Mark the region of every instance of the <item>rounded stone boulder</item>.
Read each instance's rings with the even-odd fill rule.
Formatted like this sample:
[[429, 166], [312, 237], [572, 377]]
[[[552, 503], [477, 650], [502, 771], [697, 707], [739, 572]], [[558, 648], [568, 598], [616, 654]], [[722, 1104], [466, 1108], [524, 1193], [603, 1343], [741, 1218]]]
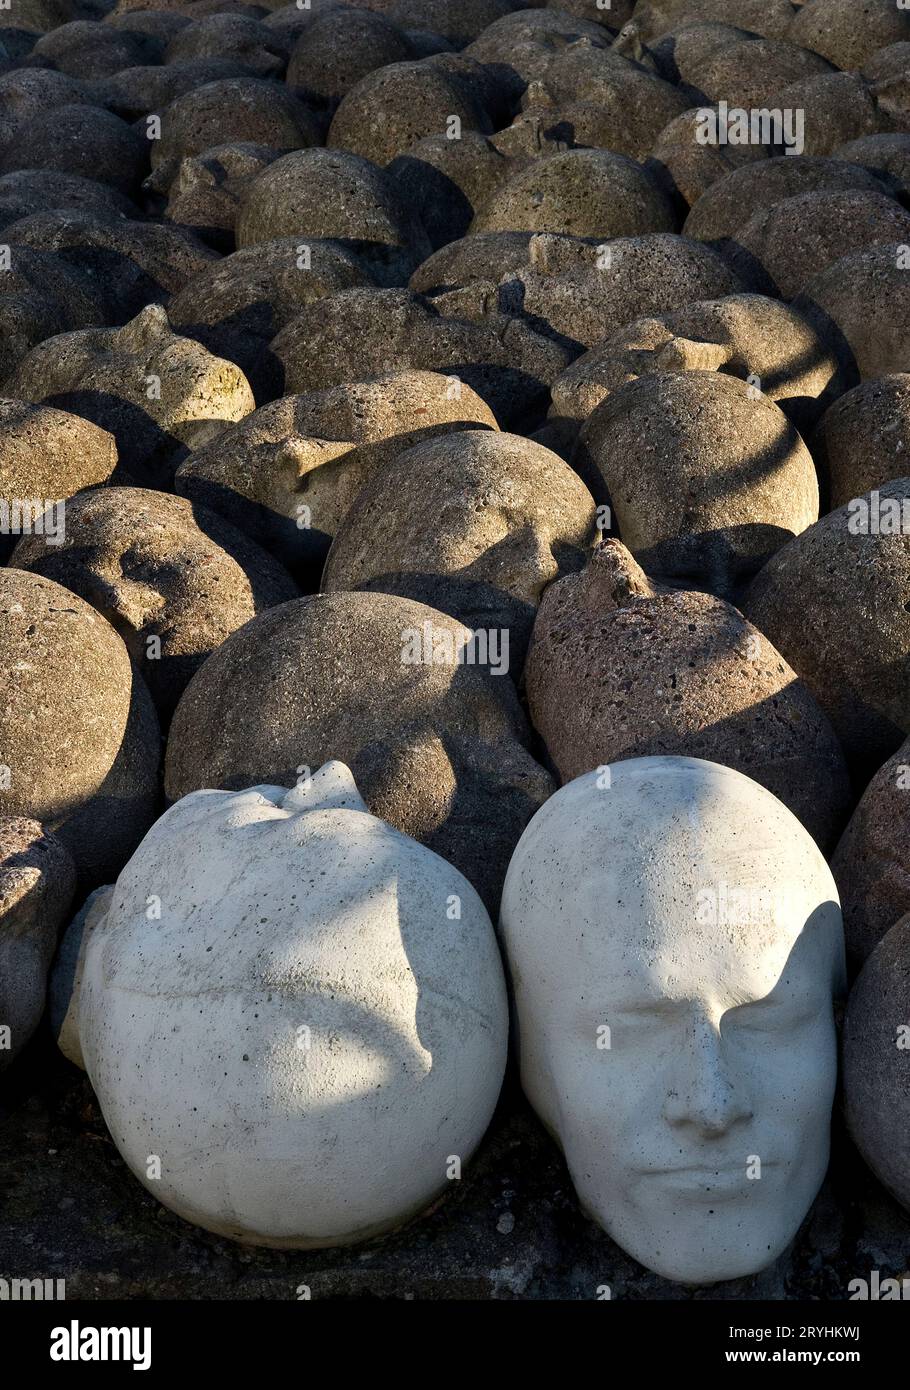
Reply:
[[610, 502], [620, 536], [642, 566], [659, 577], [689, 582], [724, 597], [732, 597], [775, 551], [818, 519], [818, 485], [812, 458], [796, 430], [774, 402], [735, 377], [710, 371], [658, 372], [632, 381], [610, 394], [590, 415], [579, 436], [579, 447], [590, 466], [582, 472], [598, 479]]
[[56, 583], [18, 569], [0, 569], [0, 658], [8, 676], [0, 726], [3, 766], [0, 781], [0, 815], [32, 818], [54, 832], [74, 859], [84, 887], [112, 880], [153, 821], [158, 797], [159, 728], [146, 683], [132, 667], [126, 646], [111, 625], [82, 599]]
[[315, 587], [331, 542], [364, 484], [381, 468], [426, 439], [466, 429], [498, 429], [494, 415], [474, 390], [437, 373], [408, 371], [273, 401], [190, 454], [177, 471], [175, 485], [179, 493], [218, 512], [274, 554], [295, 573], [304, 572]]
[[[215, 82], [248, 77], [246, 70], [235, 62], [218, 58], [188, 60], [171, 64], [126, 69], [91, 86], [96, 101], [125, 120], [141, 123], [139, 129], [148, 134], [150, 126], [142, 117], [161, 116], [167, 107], [197, 88]], [[161, 174], [155, 174], [146, 181], [145, 188], [154, 188]]]
[[66, 174], [51, 170], [23, 170], [0, 176], [0, 228], [35, 214], [53, 210], [117, 216], [128, 219], [138, 216], [138, 210], [131, 201], [108, 185], [80, 175]]
[[701, 62], [690, 62], [684, 66], [685, 80], [703, 92], [711, 103], [725, 101], [729, 107], [755, 109], [766, 107], [774, 93], [803, 79], [832, 72], [832, 66], [823, 57], [809, 49], [786, 41], [752, 36], [731, 39], [711, 48], [703, 57]]
[[[403, 1224], [446, 1191], [453, 1155], [467, 1163], [482, 1138], [497, 1102], [507, 1056], [508, 1004], [502, 967], [490, 918], [473, 888], [451, 865], [369, 813], [346, 766], [334, 761], [296, 787], [261, 786], [235, 793], [204, 790], [184, 799], [161, 818], [122, 874], [109, 907], [87, 941], [79, 1001], [80, 1041], [87, 1070], [109, 1129], [127, 1165], [160, 1201], [194, 1224], [244, 1244], [307, 1249], [361, 1242]], [[158, 888], [162, 916], [149, 932], [146, 896]], [[160, 1177], [149, 1181], [147, 1156], [152, 1146], [161, 1159]]]
[[70, 855], [55, 835], [43, 829], [39, 822], [24, 817], [4, 816], [0, 818], [0, 1033], [5, 1039], [0, 1051], [0, 1072], [14, 1060], [31, 1037], [44, 1011], [48, 974], [57, 943], [58, 930], [66, 917], [75, 887], [75, 868]]
[[199, 236], [220, 251], [232, 251], [235, 245], [234, 228], [242, 196], [250, 182], [279, 156], [265, 146], [236, 142], [217, 146], [199, 155], [189, 156], [182, 160], [169, 187], [164, 215], [166, 221]]
[[289, 56], [289, 45], [284, 36], [249, 15], [221, 13], [200, 17], [174, 35], [168, 45], [164, 59], [166, 63], [213, 57], [235, 61], [256, 78], [283, 77]]
[[314, 16], [297, 39], [289, 60], [286, 75], [287, 85], [308, 101], [316, 101], [331, 108], [365, 77], [376, 69], [408, 60], [414, 56], [412, 46], [403, 32], [384, 15], [367, 9], [339, 7]]
[[910, 245], [903, 241], [854, 251], [822, 270], [805, 285], [793, 304], [841, 354], [846, 364], [854, 369], [860, 381], [910, 371], [910, 276]]
[[107, 322], [122, 323], [134, 317], [149, 304], [163, 302], [217, 260], [217, 253], [192, 236], [166, 226], [128, 221], [106, 213], [82, 211], [51, 211], [36, 213], [6, 227], [4, 237], [10, 245], [24, 245], [40, 251], [54, 252], [62, 263], [78, 272], [105, 306]]
[[224, 142], [243, 142], [266, 146], [281, 152], [322, 144], [320, 124], [307, 106], [279, 84], [251, 77], [215, 81], [193, 89], [173, 102], [162, 114], [160, 139], [151, 142], [155, 190], [165, 192], [183, 157], [198, 154]]
[[47, 406], [0, 398], [0, 559], [6, 560], [18, 535], [34, 532], [50, 537], [50, 544], [60, 544], [65, 527], [66, 502], [83, 490], [108, 482], [117, 464], [117, 449], [113, 435], [79, 416]]
[[[573, 357], [640, 316], [676, 309], [696, 300], [734, 294], [748, 288], [719, 253], [701, 244], [673, 234], [656, 233], [638, 237], [624, 237], [597, 244], [590, 240], [544, 233], [532, 235], [523, 262], [503, 275], [497, 286], [471, 281], [476, 298], [502, 312], [522, 317], [528, 324], [566, 344]], [[429, 264], [419, 271], [420, 278], [429, 277]]]
[[252, 391], [242, 372], [231, 362], [212, 356], [199, 343], [172, 333], [165, 309], [153, 303], [122, 328], [90, 330], [49, 338], [29, 353], [5, 384], [6, 395], [68, 410], [109, 431], [116, 439], [122, 470], [143, 480], [170, 477], [194, 430], [205, 421], [233, 422], [255, 409]]
[[553, 57], [569, 45], [581, 40], [606, 52], [610, 50], [611, 36], [596, 21], [594, 16], [586, 18], [564, 7], [519, 9], [494, 21], [465, 50], [467, 56], [486, 66], [512, 102], [517, 103], [530, 83], [543, 77]]
[[405, 205], [413, 209], [435, 250], [466, 234], [476, 210], [491, 194], [507, 180], [513, 170], [512, 162], [486, 136], [474, 131], [465, 131], [457, 142], [442, 136], [426, 137], [390, 163], [386, 172], [394, 182]]
[[298, 236], [267, 241], [223, 257], [192, 279], [168, 304], [168, 316], [174, 327], [204, 345], [209, 351], [236, 364], [244, 372], [260, 405], [282, 394], [284, 368], [270, 348], [271, 341], [306, 306], [323, 297], [347, 289], [373, 285], [373, 280], [352, 248], [337, 240], [314, 239], [303, 245]]
[[160, 62], [163, 55], [164, 44], [150, 35], [137, 32], [120, 30], [100, 21], [75, 20], [58, 27], [40, 38], [32, 50], [32, 57], [51, 68], [84, 81], [104, 78], [125, 68]]
[[305, 244], [307, 239], [342, 239], [363, 256], [366, 268], [390, 284], [401, 283], [432, 250], [426, 233], [389, 176], [369, 160], [339, 150], [302, 150], [281, 157], [254, 178], [243, 193], [234, 231], [238, 248], [294, 235]]
[[187, 683], [214, 649], [231, 633], [261, 611], [297, 597], [297, 587], [280, 564], [221, 517], [185, 499], [143, 488], [112, 487], [85, 493], [67, 504], [65, 537], [32, 536], [21, 539], [10, 563], [56, 582], [91, 604], [117, 629], [147, 683], [163, 722], [169, 717]]
[[502, 654], [514, 678], [519, 677], [538, 604], [547, 585], [569, 571], [580, 569], [595, 533], [595, 504], [585, 485], [559, 456], [532, 441], [510, 434], [466, 431], [418, 444], [375, 471], [343, 521], [328, 556], [321, 586], [327, 591], [376, 589], [425, 602], [450, 614], [470, 628], [509, 636], [509, 654]]
[[479, 323], [440, 314], [426, 298], [402, 289], [355, 289], [326, 296], [302, 311], [274, 338], [270, 349], [284, 367], [284, 392], [299, 393], [366, 379], [388, 372], [415, 369], [438, 371], [467, 384], [485, 400], [502, 426], [517, 422], [547, 401], [549, 385], [576, 355], [571, 350], [537, 332], [521, 319], [493, 312]]
[[631, 24], [640, 41], [645, 42], [659, 38], [687, 18], [700, 21], [721, 22], [769, 38], [788, 38], [794, 12], [792, 0], [640, 0], [632, 16]]
[[774, 401], [801, 432], [818, 418], [827, 402], [836, 398], [841, 388], [837, 359], [826, 344], [801, 316], [778, 300], [762, 296], [730, 294], [719, 299], [697, 301], [677, 310], [634, 320], [575, 361], [553, 385], [550, 417], [568, 439], [575, 439], [582, 424], [609, 394], [631, 381], [656, 372], [688, 370], [724, 372], [758, 386], [770, 400]]
[[603, 150], [581, 149], [548, 156], [516, 174], [481, 207], [472, 222], [472, 231], [521, 231], [567, 233], [580, 237], [611, 238], [677, 230], [676, 216], [669, 198], [642, 166], [626, 156]]
[[328, 146], [351, 152], [383, 166], [424, 137], [464, 129], [490, 133], [493, 128], [492, 121], [476, 90], [455, 71], [431, 58], [412, 62], [393, 63], [368, 74], [344, 96], [333, 118], [326, 141]]
[[230, 636], [192, 679], [174, 715], [167, 749], [165, 790], [172, 800], [200, 787], [242, 788], [264, 782], [289, 785], [331, 757], [349, 763], [372, 811], [454, 863], [475, 886], [490, 910], [495, 912], [509, 857], [527, 821], [553, 788], [552, 780], [526, 750], [530, 735], [511, 679], [491, 673], [490, 653], [481, 651], [471, 631], [444, 613], [392, 595], [364, 592], [316, 595], [267, 611]]
[[137, 190], [148, 169], [151, 142], [114, 114], [94, 106], [70, 104], [34, 113], [0, 152], [0, 174], [27, 169], [42, 169], [94, 178], [129, 196]]
[[773, 158], [754, 160], [711, 185], [690, 211], [683, 226], [685, 236], [712, 243], [722, 244], [759, 211], [803, 193], [824, 191], [839, 192], [851, 190], [881, 194], [890, 192], [888, 184], [869, 170], [845, 161], [806, 155], [797, 157], [784, 155]]
[[910, 192], [910, 133], [886, 132], [861, 137], [838, 147], [832, 152], [835, 159], [863, 166], [884, 180], [890, 178], [893, 182], [895, 191], [905, 196]]
[[906, 607], [910, 583], [910, 477], [892, 481], [827, 515], [773, 555], [746, 594], [742, 608], [796, 670], [830, 718], [858, 775], [868, 779], [910, 731], [910, 610]]
[[9, 264], [0, 277], [0, 380], [6, 379], [32, 349], [50, 337], [105, 322], [106, 312], [103, 298], [87, 277], [52, 253], [21, 246], [9, 247]]
[[910, 1100], [906, 1080], [908, 1040], [907, 1021], [910, 1016], [910, 915], [893, 925], [869, 956], [849, 996], [843, 1031], [843, 1078], [845, 1115], [850, 1136], [875, 1176], [899, 1203], [910, 1211]]
[[669, 195], [682, 205], [681, 213], [695, 206], [709, 188], [735, 170], [756, 160], [770, 157], [770, 147], [760, 144], [735, 145], [701, 143], [697, 137], [702, 125], [700, 110], [696, 108], [684, 112], [668, 123], [657, 136], [644, 162], [645, 169]]
[[819, 423], [811, 443], [820, 472], [829, 489], [830, 508], [835, 509], [883, 484], [905, 475], [910, 455], [910, 374], [894, 374], [865, 382], [843, 395], [830, 406]]
[[808, 0], [797, 9], [787, 35], [791, 42], [814, 50], [842, 70], [860, 69], [876, 50], [896, 42], [910, 40], [910, 14], [889, 0], [817, 0]]
[[798, 128], [790, 128], [790, 116], [785, 117], [785, 138], [797, 141], [792, 150], [801, 157], [829, 157], [838, 146], [851, 140], [893, 128], [876, 101], [875, 92], [858, 73], [832, 72], [804, 79], [770, 95], [765, 104], [774, 111], [800, 113], [796, 118], [799, 122]]
[[910, 214], [891, 197], [853, 190], [841, 192], [817, 192], [798, 195], [756, 212], [736, 233], [724, 252], [741, 277], [755, 273], [756, 267], [768, 277], [768, 292], [792, 301], [812, 278], [852, 252], [871, 245], [910, 242]]
[[769, 789], [794, 812], [822, 847], [830, 850], [850, 808], [850, 786], [844, 757], [830, 724], [804, 685], [766, 638], [730, 604], [703, 592], [670, 590], [652, 582], [621, 543], [611, 539], [597, 546], [584, 572], [561, 579], [546, 591], [537, 618], [525, 673], [530, 715], [564, 784], [593, 769], [633, 757], [663, 755], [695, 757], [733, 767]]
[[910, 795], [910, 741], [906, 741], [876, 773], [867, 786], [836, 848], [830, 865], [840, 892], [848, 954], [857, 965], [861, 965], [893, 925], [910, 911], [910, 836], [908, 832], [907, 806]]

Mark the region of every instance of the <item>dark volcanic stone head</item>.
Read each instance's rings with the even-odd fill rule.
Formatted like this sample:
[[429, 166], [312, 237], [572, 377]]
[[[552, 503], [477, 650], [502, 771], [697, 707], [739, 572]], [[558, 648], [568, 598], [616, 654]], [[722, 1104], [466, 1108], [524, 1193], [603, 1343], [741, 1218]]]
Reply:
[[511, 680], [476, 662], [480, 654], [469, 630], [453, 619], [422, 604], [379, 592], [316, 595], [268, 611], [234, 634], [214, 653], [189, 685], [173, 718], [167, 752], [166, 791], [172, 800], [201, 787], [243, 788], [260, 783], [290, 785], [334, 756], [348, 763], [371, 810], [457, 864], [494, 910], [511, 852], [529, 818], [552, 789], [552, 782], [526, 750], [528, 732]]
[[850, 787], [843, 755], [829, 722], [795, 674], [766, 638], [729, 604], [703, 592], [668, 590], [652, 583], [620, 542], [609, 540], [597, 547], [583, 574], [567, 576], [547, 589], [537, 617], [526, 672], [530, 714], [564, 783], [598, 767], [633, 757], [668, 755], [700, 758], [735, 768], [769, 789], [799, 817], [823, 848], [829, 848], [842, 825], [850, 803]]
[[704, 586], [724, 597], [734, 593], [774, 552], [818, 518], [818, 486], [811, 455], [783, 412], [758, 389], [733, 377], [711, 371], [659, 372], [623, 385], [594, 410], [581, 431], [578, 449], [586, 471], [599, 476], [610, 500], [620, 536], [639, 561], [655, 575]]
[[134, 671], [124, 643], [107, 621], [76, 595], [50, 580], [14, 568], [0, 570], [0, 664], [8, 676], [0, 726], [3, 766], [0, 782], [0, 812], [7, 816], [29, 816], [55, 831], [74, 859], [86, 886], [113, 879], [155, 817], [158, 794], [159, 730], [149, 693], [141, 677]]

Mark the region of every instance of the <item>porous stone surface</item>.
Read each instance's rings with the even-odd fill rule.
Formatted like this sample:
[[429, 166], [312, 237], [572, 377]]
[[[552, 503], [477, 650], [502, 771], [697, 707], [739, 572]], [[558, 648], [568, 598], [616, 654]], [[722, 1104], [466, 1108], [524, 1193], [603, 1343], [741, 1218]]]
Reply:
[[125, 644], [108, 622], [82, 599], [53, 581], [16, 569], [0, 569], [0, 649], [3, 669], [9, 673], [0, 721], [5, 772], [0, 785], [0, 813], [37, 820], [55, 834], [74, 859], [82, 882], [90, 887], [116, 872], [153, 821], [158, 798], [159, 730], [151, 699], [142, 677], [133, 669]]
[[562, 578], [546, 591], [536, 620], [525, 676], [531, 718], [563, 783], [598, 767], [628, 758], [663, 754], [701, 758], [737, 769], [773, 792], [798, 817], [825, 851], [832, 848], [852, 802], [845, 759], [829, 722], [804, 685], [767, 639], [728, 603], [704, 593], [653, 584], [620, 541], [607, 540], [596, 548], [583, 573]]
[[272, 340], [271, 351], [284, 367], [284, 393], [302, 393], [418, 366], [465, 381], [488, 405], [504, 428], [547, 404], [549, 387], [575, 354], [569, 348], [536, 331], [520, 318], [498, 313], [487, 314], [480, 323], [442, 314], [427, 298], [403, 289], [367, 289], [347, 290], [320, 298], [300, 313]]
[[908, 1105], [906, 1081], [907, 1019], [910, 1002], [907, 973], [907, 956], [910, 949], [910, 917], [905, 915], [888, 931], [869, 956], [851, 992], [844, 1025], [843, 1059], [845, 1110], [848, 1128], [856, 1146], [877, 1178], [905, 1209], [910, 1209], [910, 1185], [908, 1181]]
[[107, 908], [115, 891], [115, 885], [111, 884], [93, 890], [62, 933], [51, 967], [47, 984], [47, 1011], [49, 1025], [62, 1055], [80, 1069], [85, 1070], [79, 1033], [79, 1002], [87, 942], [96, 925], [104, 920]]
[[262, 614], [224, 642], [191, 681], [175, 713], [168, 742], [165, 787], [170, 800], [207, 785], [238, 789], [267, 781], [275, 785], [294, 783], [300, 767], [314, 768], [335, 756], [348, 763], [371, 810], [457, 865], [494, 909], [510, 853], [525, 823], [552, 789], [552, 781], [527, 751], [529, 732], [509, 675], [492, 675], [469, 629], [447, 615], [416, 602], [381, 593], [332, 593], [302, 599]]
[[906, 475], [910, 453], [910, 374], [896, 373], [864, 382], [842, 395], [831, 404], [819, 422], [811, 441], [812, 449], [828, 492], [830, 508], [836, 509], [885, 483]]
[[164, 216], [168, 222], [197, 234], [218, 250], [229, 251], [235, 247], [234, 229], [241, 199], [249, 183], [275, 160], [276, 152], [265, 146], [242, 142], [235, 142], [216, 146], [198, 155], [188, 156], [181, 161], [168, 190]]
[[56, 406], [89, 419], [115, 436], [123, 469], [144, 481], [167, 476], [185, 447], [185, 440], [199, 422], [209, 420], [229, 422], [242, 418], [256, 407], [252, 391], [242, 372], [233, 363], [212, 356], [200, 344], [172, 333], [165, 309], [152, 303], [121, 329], [91, 330], [51, 338], [32, 350], [6, 382], [3, 389], [9, 397]]
[[641, 235], [650, 232], [675, 232], [678, 224], [670, 202], [654, 180], [632, 159], [603, 150], [572, 150], [547, 156], [515, 175], [478, 210], [471, 225], [473, 231], [523, 231], [565, 233], [577, 236], [619, 237]]
[[509, 633], [508, 666], [518, 679], [537, 606], [545, 587], [567, 571], [580, 568], [595, 531], [595, 503], [583, 483], [560, 457], [532, 441], [504, 433], [464, 431], [418, 444], [377, 468], [342, 522], [327, 559], [321, 585], [326, 592], [369, 588], [424, 601], [454, 616], [471, 629]]
[[895, 923], [910, 911], [910, 876], [907, 847], [907, 797], [910, 790], [910, 743], [906, 742], [879, 769], [868, 784], [836, 848], [831, 865], [840, 892], [848, 954], [856, 965], [861, 965]]
[[859, 68], [880, 48], [893, 43], [910, 40], [910, 15], [887, 0], [864, 0], [858, 5], [846, 0], [807, 0], [796, 12], [788, 31], [789, 41], [807, 46], [823, 56], [843, 70]]
[[149, 155], [148, 142], [143, 135], [112, 113], [88, 104], [70, 103], [36, 111], [14, 131], [11, 140], [0, 149], [0, 173], [5, 174], [18, 170], [41, 169], [94, 178], [127, 195], [135, 193], [147, 169]]
[[820, 192], [798, 195], [757, 212], [737, 230], [724, 252], [743, 278], [759, 269], [768, 276], [768, 291], [785, 300], [793, 300], [809, 281], [842, 258], [869, 245], [907, 243], [910, 238], [910, 214], [891, 197], [855, 190], [844, 192]]
[[315, 239], [302, 243], [298, 235], [269, 240], [223, 257], [185, 286], [168, 303], [168, 315], [173, 327], [202, 343], [214, 355], [228, 358], [244, 371], [260, 405], [282, 394], [283, 366], [270, 348], [271, 340], [307, 305], [335, 291], [372, 285], [374, 281], [357, 254], [343, 240]]
[[733, 594], [775, 551], [818, 519], [818, 484], [811, 455], [795, 429], [775, 403], [733, 376], [707, 371], [655, 373], [630, 382], [611, 394], [590, 414], [579, 436], [579, 447], [612, 506], [620, 536], [642, 565], [658, 576], [696, 583], [724, 597]]
[[316, 570], [315, 583], [337, 530], [363, 488], [373, 475], [425, 440], [454, 431], [498, 428], [494, 415], [479, 396], [466, 385], [437, 373], [405, 371], [302, 395], [287, 396], [262, 408], [192, 452], [178, 468], [174, 484], [182, 495], [221, 514], [279, 557], [293, 572]]
[[910, 658], [910, 616], [906, 604], [910, 550], [910, 533], [893, 528], [910, 504], [910, 479], [904, 478], [882, 485], [879, 494], [868, 493], [853, 507], [842, 507], [828, 514], [772, 556], [752, 584], [743, 604], [744, 612], [788, 660], [830, 718], [850, 759], [866, 779], [892, 754], [910, 728], [907, 675]]
[[[117, 465], [117, 446], [111, 434], [79, 416], [47, 406], [0, 398], [0, 498], [9, 510], [6, 529], [0, 539], [0, 555], [7, 558], [15, 543], [15, 505], [19, 504], [21, 522], [24, 530], [23, 502], [30, 500], [36, 505], [28, 511], [28, 524], [33, 527], [47, 505], [71, 498], [82, 490], [107, 482]], [[52, 514], [51, 523], [59, 518], [59, 512]], [[62, 520], [65, 528], [65, 508]]]
[[147, 489], [116, 487], [90, 490], [68, 503], [65, 535], [62, 544], [44, 536], [22, 537], [9, 563], [57, 582], [95, 607], [120, 634], [150, 690], [163, 721], [169, 717], [187, 683], [209, 654], [232, 632], [260, 612], [296, 597], [299, 590], [281, 565], [221, 517], [185, 499]]
[[854, 251], [822, 270], [808, 282], [794, 302], [794, 306], [829, 340], [861, 380], [907, 371], [910, 366], [910, 344], [906, 328], [910, 292], [904, 268], [910, 258], [907, 242], [899, 242]]
[[673, 312], [636, 319], [578, 358], [553, 385], [550, 418], [573, 440], [582, 424], [606, 397], [625, 383], [655, 372], [688, 370], [724, 372], [756, 385], [804, 432], [842, 388], [836, 355], [800, 315], [779, 301], [765, 296], [732, 294], [713, 300], [697, 301]]
[[56, 947], [58, 931], [66, 916], [75, 887], [76, 874], [72, 859], [57, 837], [29, 817], [0, 817], [0, 1029], [9, 1030], [0, 1053], [0, 1072], [8, 1066], [21, 1052], [40, 1021], [44, 1009], [48, 972]]

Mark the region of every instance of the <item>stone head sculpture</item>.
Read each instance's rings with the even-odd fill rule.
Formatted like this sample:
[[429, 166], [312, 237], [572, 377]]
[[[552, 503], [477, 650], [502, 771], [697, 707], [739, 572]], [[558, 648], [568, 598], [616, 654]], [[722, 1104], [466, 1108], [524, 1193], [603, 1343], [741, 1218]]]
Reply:
[[504, 981], [492, 925], [474, 889], [449, 863], [368, 813], [347, 767], [334, 761], [292, 790], [266, 785], [238, 792], [198, 791], [178, 802], [154, 825], [106, 898], [99, 895], [87, 913], [73, 976], [81, 1055], [112, 1135], [126, 1163], [154, 1196], [181, 1216], [216, 1233], [250, 1244], [303, 1248], [349, 1244], [401, 1225], [441, 1194], [480, 1142], [496, 1102], [505, 1065], [508, 1019]]
[[823, 1179], [828, 1162], [830, 1117], [837, 1071], [833, 999], [844, 983], [844, 949], [837, 889], [819, 849], [791, 812], [768, 791], [735, 770], [683, 756], [627, 760], [580, 777], [564, 787], [536, 813], [515, 849], [503, 893], [501, 927], [514, 987], [522, 1081], [533, 1106], [561, 1145], [583, 1207], [631, 1256], [668, 1279], [704, 1285], [753, 1273], [773, 1262], [796, 1233]]

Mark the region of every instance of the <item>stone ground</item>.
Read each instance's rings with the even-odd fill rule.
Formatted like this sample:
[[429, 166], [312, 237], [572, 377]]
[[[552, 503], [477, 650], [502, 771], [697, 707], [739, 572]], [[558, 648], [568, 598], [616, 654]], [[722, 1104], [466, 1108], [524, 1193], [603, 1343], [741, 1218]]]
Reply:
[[832, 1165], [824, 1187], [792, 1248], [761, 1276], [692, 1291], [663, 1281], [634, 1262], [580, 1213], [562, 1158], [523, 1101], [513, 1073], [479, 1154], [460, 1182], [426, 1214], [395, 1235], [352, 1249], [289, 1253], [245, 1249], [195, 1229], [157, 1204], [125, 1168], [106, 1130], [87, 1078], [64, 1061], [43, 1032], [4, 1078], [0, 1099], [0, 1277], [65, 1278], [67, 1298], [240, 1299], [296, 1300], [301, 1283], [309, 1286], [312, 1298], [596, 1300], [598, 1286], [609, 1285], [614, 1299], [845, 1300], [849, 1281], [878, 1268], [882, 1278], [910, 1276], [910, 1219], [875, 1181], [837, 1125]]

